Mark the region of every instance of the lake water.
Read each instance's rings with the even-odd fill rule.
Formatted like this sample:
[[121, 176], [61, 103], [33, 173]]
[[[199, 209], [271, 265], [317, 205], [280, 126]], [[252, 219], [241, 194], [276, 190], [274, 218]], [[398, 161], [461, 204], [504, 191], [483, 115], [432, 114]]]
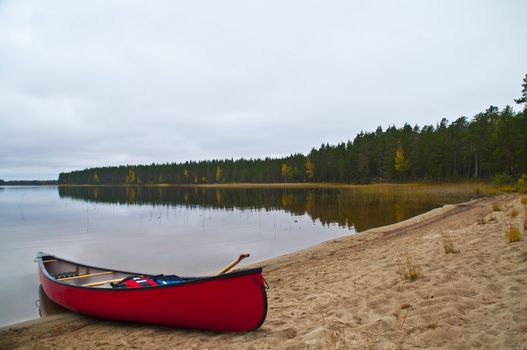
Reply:
[[[357, 190], [284, 188], [262, 189], [243, 189], [175, 187], [0, 187], [0, 274], [3, 278], [0, 288], [0, 325], [5, 325], [39, 317], [35, 303], [39, 298], [37, 267], [33, 260], [39, 250], [75, 261], [103, 267], [149, 273], [172, 273], [187, 275], [214, 273], [243, 252], [250, 252], [251, 258], [245, 261], [252, 262], [293, 252], [327, 240], [407, 219], [445, 203], [445, 199], [426, 195], [418, 198], [407, 194], [403, 196], [365, 193]], [[464, 201], [466, 197], [450, 197], [448, 202]]]

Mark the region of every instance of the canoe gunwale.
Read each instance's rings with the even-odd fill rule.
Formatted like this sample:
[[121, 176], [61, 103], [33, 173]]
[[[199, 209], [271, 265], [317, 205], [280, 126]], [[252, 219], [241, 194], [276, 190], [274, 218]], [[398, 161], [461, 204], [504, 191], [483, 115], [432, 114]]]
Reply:
[[[44, 264], [44, 258], [48, 257], [69, 263], [90, 268], [105, 270], [105, 268], [82, 264], [65, 259], [60, 258], [50, 254], [39, 252], [36, 259], [39, 265], [39, 268], [47, 279], [51, 282], [58, 284], [65, 287], [79, 288], [92, 291], [109, 292], [121, 292], [125, 291], [130, 292], [141, 291], [165, 288], [176, 288], [198, 283], [202, 283], [217, 280], [234, 278], [242, 276], [261, 273], [263, 268], [261, 267], [240, 270], [216, 276], [190, 277], [185, 276], [181, 278], [189, 278], [189, 280], [181, 283], [169, 285], [146, 286], [139, 288], [128, 288], [124, 289], [118, 288], [95, 288], [90, 286], [86, 286], [70, 284], [54, 277], [48, 272]], [[110, 270], [115, 273], [119, 273], [133, 275], [143, 275], [148, 276], [151, 274], [114, 270]], [[263, 291], [266, 295], [265, 286], [262, 286]], [[265, 304], [267, 304], [267, 298], [265, 297]], [[267, 310], [267, 305], [264, 306]]]

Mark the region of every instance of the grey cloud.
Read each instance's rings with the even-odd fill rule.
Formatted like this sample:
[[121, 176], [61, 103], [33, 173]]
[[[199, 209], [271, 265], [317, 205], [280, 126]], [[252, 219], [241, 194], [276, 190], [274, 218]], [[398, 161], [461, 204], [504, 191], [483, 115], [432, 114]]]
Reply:
[[523, 45], [527, 5], [521, 1], [496, 2], [490, 1], [384, 1], [372, 2], [350, 1], [177, 1], [160, 1], [148, 4], [136, 1], [98, 1], [80, 2], [58, 1], [3, 1], [0, 5], [0, 179], [56, 178], [59, 172], [87, 167], [136, 163], [168, 162], [198, 159], [279, 156], [308, 151], [322, 143], [346, 141], [362, 130], [374, 130], [378, 125], [433, 124], [443, 117], [454, 119], [462, 115], [471, 116], [492, 104], [503, 107], [518, 96], [527, 48]]

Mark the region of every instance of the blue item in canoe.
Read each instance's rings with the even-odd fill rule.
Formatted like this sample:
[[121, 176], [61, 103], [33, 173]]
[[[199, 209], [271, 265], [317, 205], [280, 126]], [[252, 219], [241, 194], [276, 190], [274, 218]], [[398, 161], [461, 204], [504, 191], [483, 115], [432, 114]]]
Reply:
[[180, 277], [176, 275], [170, 275], [166, 276], [162, 276], [158, 278], [155, 279], [155, 280], [158, 284], [159, 285], [171, 285], [180, 283], [185, 282], [185, 279], [183, 279]]

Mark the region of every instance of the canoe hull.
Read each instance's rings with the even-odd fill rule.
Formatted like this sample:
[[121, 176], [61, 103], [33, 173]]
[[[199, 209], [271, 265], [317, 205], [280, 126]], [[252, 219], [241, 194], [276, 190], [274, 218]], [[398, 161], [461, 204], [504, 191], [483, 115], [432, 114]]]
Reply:
[[41, 258], [39, 274], [42, 287], [47, 296], [56, 303], [70, 310], [91, 316], [115, 320], [154, 324], [173, 327], [236, 332], [250, 331], [261, 326], [265, 319], [267, 311], [267, 299], [264, 281], [260, 269], [245, 270], [217, 277], [205, 278], [179, 285], [174, 285], [124, 289], [94, 288], [69, 285], [56, 280], [45, 270]]

